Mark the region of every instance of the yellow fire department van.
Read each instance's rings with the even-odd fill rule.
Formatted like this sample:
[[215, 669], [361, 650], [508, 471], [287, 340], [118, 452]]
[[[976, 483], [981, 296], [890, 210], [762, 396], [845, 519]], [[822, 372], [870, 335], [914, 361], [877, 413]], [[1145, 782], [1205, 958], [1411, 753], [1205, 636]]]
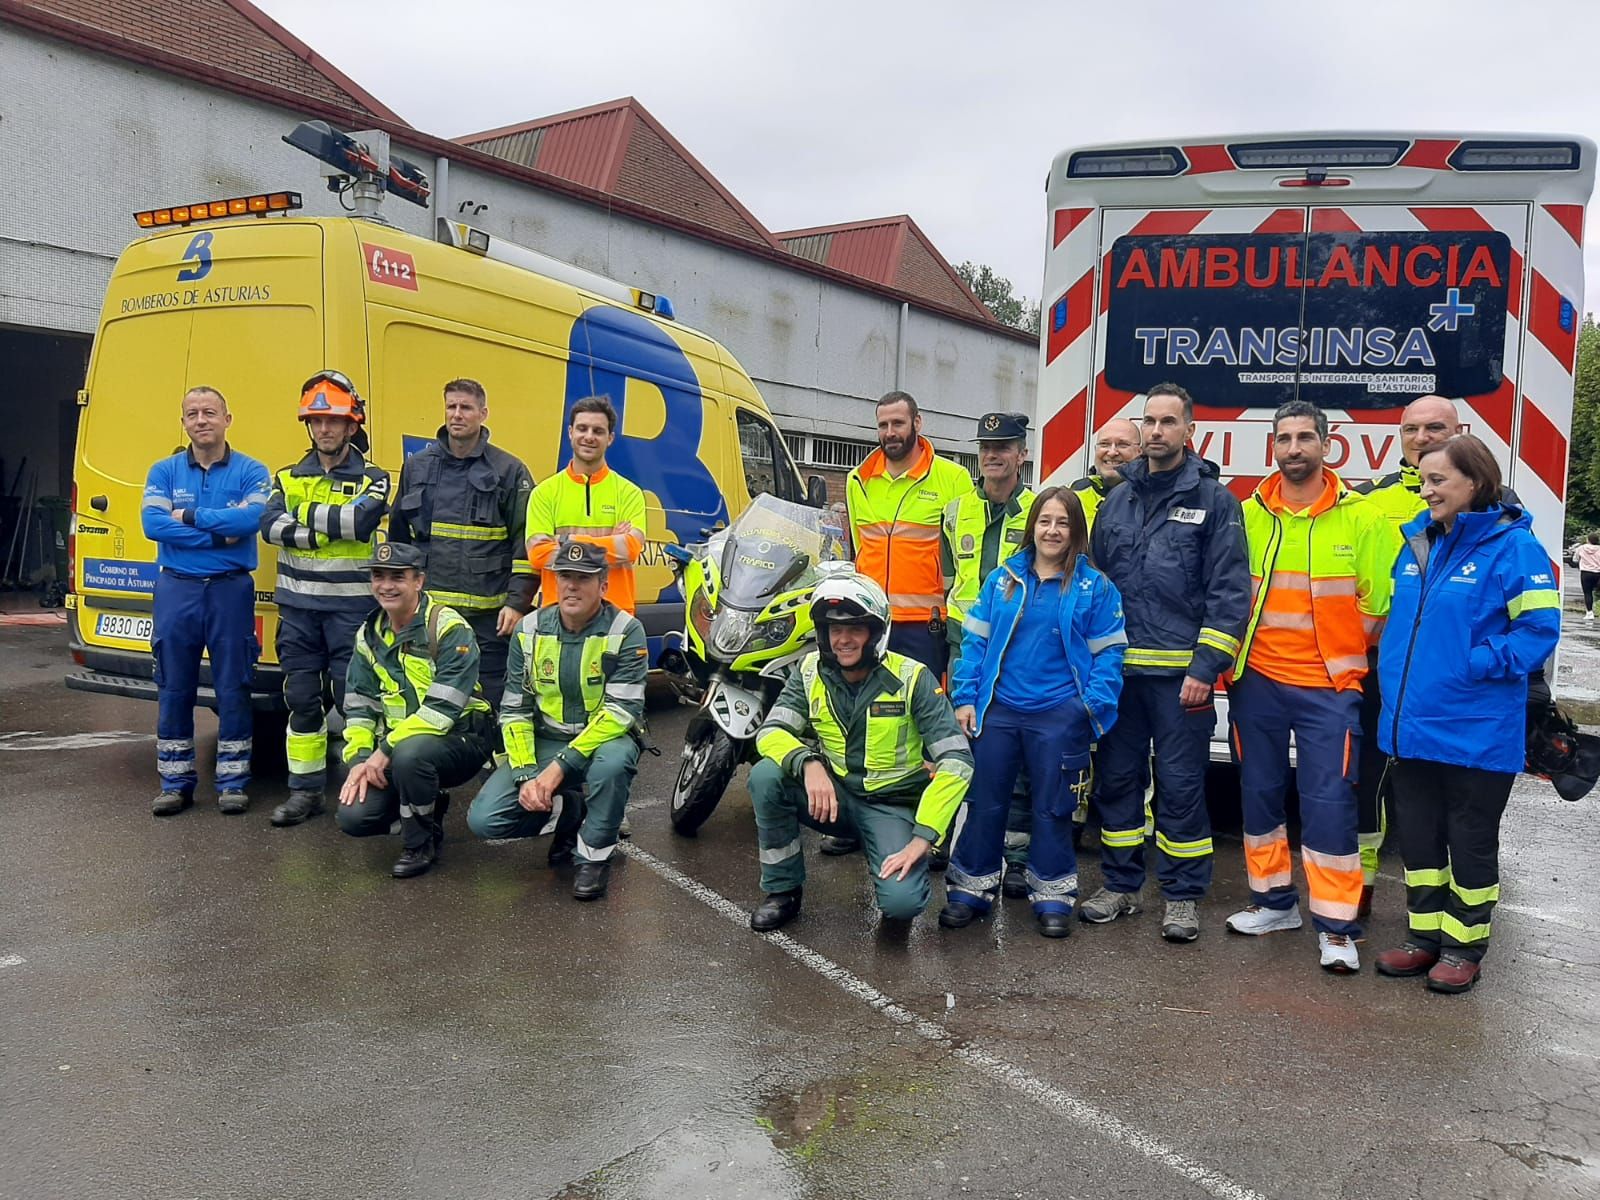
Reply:
[[[488, 389], [493, 442], [520, 457], [541, 480], [570, 458], [563, 417], [570, 403], [590, 394], [609, 395], [621, 418], [608, 463], [647, 493], [649, 542], [637, 576], [641, 616], [653, 638], [681, 623], [681, 597], [661, 547], [695, 541], [735, 516], [761, 491], [804, 503], [808, 494], [754, 384], [730, 353], [715, 341], [675, 323], [666, 300], [441, 219], [436, 242], [363, 218], [301, 218], [296, 193], [276, 193], [139, 213], [139, 223], [153, 229], [122, 252], [109, 283], [84, 392], [76, 455], [70, 610], [73, 689], [155, 698], [149, 642], [156, 552], [141, 531], [140, 502], [149, 465], [185, 445], [178, 412], [185, 389], [202, 384], [220, 389], [235, 416], [229, 442], [275, 470], [302, 457], [308, 445], [295, 411], [302, 381], [325, 367], [347, 373], [367, 400], [371, 458], [397, 476], [404, 457], [433, 440], [442, 419], [441, 385], [457, 376], [476, 378]], [[279, 687], [273, 651], [275, 551], [263, 543], [255, 577], [257, 630], [263, 653], [255, 681], [258, 707], [277, 707]]]

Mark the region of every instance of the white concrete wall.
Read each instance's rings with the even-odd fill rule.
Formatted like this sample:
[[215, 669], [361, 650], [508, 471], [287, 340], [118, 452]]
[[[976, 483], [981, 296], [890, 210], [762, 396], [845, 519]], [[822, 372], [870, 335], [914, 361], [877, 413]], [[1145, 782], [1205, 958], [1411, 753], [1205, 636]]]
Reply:
[[[280, 141], [301, 115], [0, 24], [0, 268], [0, 324], [92, 333], [113, 260], [138, 231], [133, 211], [202, 198], [289, 188], [303, 193], [309, 214], [338, 214], [338, 199], [324, 190], [314, 161]], [[679, 321], [708, 333], [727, 346], [756, 381], [783, 429], [871, 439], [873, 398], [894, 386], [900, 310], [898, 302], [452, 162], [448, 180], [448, 213], [468, 199], [489, 207], [469, 220], [493, 233], [672, 299]], [[968, 445], [976, 415], [992, 408], [1032, 410], [1036, 376], [1036, 347], [912, 307], [908, 324], [904, 385], [926, 410], [925, 430], [946, 448]], [[411, 232], [431, 237], [433, 213], [391, 198], [383, 205], [386, 218]], [[408, 152], [432, 175], [432, 157]]]

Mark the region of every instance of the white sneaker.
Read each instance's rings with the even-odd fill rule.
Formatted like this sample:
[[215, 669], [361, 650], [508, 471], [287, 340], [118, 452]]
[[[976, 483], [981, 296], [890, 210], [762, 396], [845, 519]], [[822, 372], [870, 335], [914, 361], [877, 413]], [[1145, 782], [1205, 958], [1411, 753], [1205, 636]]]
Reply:
[[1321, 932], [1319, 936], [1320, 964], [1327, 971], [1342, 974], [1351, 974], [1359, 971], [1359, 958], [1354, 941], [1346, 935]]
[[1595, 613], [1591, 610], [1586, 612], [1584, 618], [1587, 621], [1593, 621], [1595, 618]]
[[1303, 925], [1298, 904], [1286, 910], [1280, 910], [1252, 904], [1228, 917], [1225, 925], [1230, 932], [1254, 936], [1275, 932], [1299, 929]]

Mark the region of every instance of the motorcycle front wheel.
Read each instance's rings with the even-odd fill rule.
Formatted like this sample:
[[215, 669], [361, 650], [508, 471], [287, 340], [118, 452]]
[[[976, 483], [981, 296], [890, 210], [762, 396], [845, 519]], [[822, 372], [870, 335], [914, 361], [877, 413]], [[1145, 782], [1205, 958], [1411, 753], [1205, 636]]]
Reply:
[[674, 832], [692, 838], [714, 811], [731, 779], [741, 757], [740, 746], [718, 724], [708, 721], [686, 742], [672, 794], [670, 815]]

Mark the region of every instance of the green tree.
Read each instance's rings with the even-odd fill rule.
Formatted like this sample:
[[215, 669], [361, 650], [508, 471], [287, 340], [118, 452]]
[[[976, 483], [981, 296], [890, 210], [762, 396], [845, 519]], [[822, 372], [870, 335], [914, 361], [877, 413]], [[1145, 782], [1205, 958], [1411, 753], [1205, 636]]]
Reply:
[[1569, 445], [1568, 491], [1566, 529], [1569, 542], [1600, 526], [1600, 330], [1592, 313], [1585, 316], [1579, 333], [1576, 366], [1572, 434]]
[[999, 322], [1037, 336], [1040, 329], [1040, 307], [1038, 302], [1016, 294], [1011, 282], [986, 265], [964, 261], [955, 268], [956, 272]]

